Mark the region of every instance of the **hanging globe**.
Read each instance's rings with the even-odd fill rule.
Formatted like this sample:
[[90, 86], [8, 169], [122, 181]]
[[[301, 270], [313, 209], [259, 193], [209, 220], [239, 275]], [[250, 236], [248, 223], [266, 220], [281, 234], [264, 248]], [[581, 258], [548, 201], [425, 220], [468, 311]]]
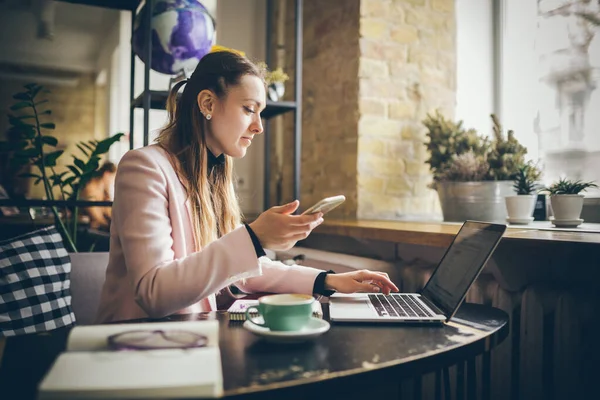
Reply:
[[[201, 58], [209, 52], [214, 42], [215, 34], [215, 23], [205, 7], [199, 2], [195, 0], [156, 0], [152, 12], [151, 22], [152, 46], [152, 56], [150, 68], [158, 72], [166, 74], [178, 74], [185, 70], [190, 71], [194, 69]], [[135, 19], [132, 40], [133, 51], [142, 61], [146, 63], [145, 54], [146, 45], [145, 38], [146, 31], [145, 18], [148, 6], [144, 6]]]

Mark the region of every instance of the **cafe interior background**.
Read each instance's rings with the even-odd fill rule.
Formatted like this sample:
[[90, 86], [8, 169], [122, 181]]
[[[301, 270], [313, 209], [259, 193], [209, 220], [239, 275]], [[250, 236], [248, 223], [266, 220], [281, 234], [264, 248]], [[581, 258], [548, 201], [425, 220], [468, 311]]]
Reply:
[[[266, 15], [267, 0], [205, 0], [201, 1], [216, 21], [216, 44], [241, 51], [256, 61], [269, 60], [272, 71], [279, 67], [288, 75], [283, 96], [271, 101], [293, 102], [292, 111], [269, 119], [267, 149], [264, 134], [257, 137], [246, 157], [235, 161], [237, 188], [244, 214], [250, 218], [270, 206], [287, 202], [299, 195], [302, 209], [329, 195], [345, 194], [347, 201], [327, 217], [333, 219], [391, 221], [443, 221], [442, 209], [429, 164], [428, 131], [424, 123], [428, 115], [439, 115], [492, 140], [494, 136], [492, 115], [528, 150], [524, 160], [533, 162], [542, 170], [541, 185], [548, 185], [561, 178], [600, 182], [600, 25], [600, 4], [592, 0], [304, 0], [302, 35], [302, 71], [296, 71], [296, 59], [293, 0], [274, 0], [270, 17]], [[81, 157], [78, 143], [124, 133], [103, 158], [116, 163], [130, 147], [130, 102], [144, 90], [144, 63], [136, 55], [134, 91], [131, 95], [131, 12], [58, 1], [0, 0], [0, 111], [0, 139], [6, 140], [10, 124], [6, 116], [25, 84], [35, 82], [50, 90], [46, 96], [58, 149], [66, 151], [55, 167], [60, 173], [72, 162], [71, 154]], [[353, 256], [381, 260], [393, 265], [401, 260], [431, 265], [437, 263], [444, 249], [374, 240], [320, 235], [317, 229], [301, 253], [335, 251]], [[48, 198], [41, 184], [5, 173], [0, 169], [0, 183], [9, 196], [36, 199]], [[588, 231], [600, 230], [594, 223], [600, 223], [600, 190], [591, 188], [584, 193], [584, 213]], [[567, 262], [567, 255], [549, 252], [545, 257], [522, 253], [509, 261], [515, 265], [532, 265], [553, 258], [555, 263]], [[587, 267], [597, 263], [597, 249], [570, 252], [568, 261]], [[166, 111], [152, 108], [149, 112], [149, 143], [166, 120]], [[133, 147], [143, 146], [144, 110], [134, 109]], [[168, 90], [172, 75], [150, 71], [150, 90]], [[492, 303], [499, 295], [486, 296], [483, 285], [479, 290], [480, 301]], [[295, 167], [294, 143], [301, 127], [301, 145]], [[2, 225], [21, 230], [24, 223], [12, 225], [5, 214]], [[44, 207], [33, 207], [36, 215], [45, 216]], [[7, 155], [2, 153], [1, 168], [7, 168]], [[507, 289], [523, 292], [523, 284]], [[295, 92], [297, 79], [301, 79], [300, 93]]]

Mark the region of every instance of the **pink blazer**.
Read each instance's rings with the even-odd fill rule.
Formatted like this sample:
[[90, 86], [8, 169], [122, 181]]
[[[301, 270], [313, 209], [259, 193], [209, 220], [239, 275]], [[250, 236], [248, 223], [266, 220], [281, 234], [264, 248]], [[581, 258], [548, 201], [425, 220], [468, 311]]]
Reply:
[[244, 292], [275, 292], [311, 294], [315, 278], [322, 270], [299, 266], [290, 266], [262, 257], [258, 260], [250, 237], [245, 227], [241, 226], [195, 253], [191, 221], [191, 212], [184, 189], [165, 151], [156, 144], [127, 152], [119, 164], [115, 184], [115, 196], [112, 211], [109, 262], [97, 317], [98, 323], [148, 317], [157, 318], [176, 313], [188, 313], [215, 310], [216, 306], [215, 293], [233, 283]]

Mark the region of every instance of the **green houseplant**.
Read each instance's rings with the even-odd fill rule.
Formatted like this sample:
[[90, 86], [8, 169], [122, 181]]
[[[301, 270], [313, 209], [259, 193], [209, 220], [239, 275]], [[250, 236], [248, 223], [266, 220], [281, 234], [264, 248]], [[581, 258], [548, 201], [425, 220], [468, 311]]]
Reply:
[[506, 196], [505, 199], [508, 218], [508, 222], [512, 224], [527, 224], [534, 220], [532, 216], [537, 199], [537, 192], [538, 182], [541, 176], [541, 171], [537, 165], [530, 162], [518, 167], [518, 172], [513, 182], [513, 187], [517, 195]]
[[285, 82], [289, 79], [289, 75], [285, 73], [281, 67], [279, 67], [274, 70], [269, 70], [267, 64], [263, 62], [258, 63], [259, 68], [265, 71], [265, 81], [267, 85], [267, 94], [270, 100], [275, 101], [281, 100], [285, 93]]
[[432, 188], [436, 189], [439, 196], [445, 221], [462, 221], [469, 219], [502, 222], [507, 218], [503, 197], [514, 194], [511, 182], [517, 177], [519, 166], [525, 164], [526, 149], [516, 140], [513, 130], [504, 133], [496, 115], [491, 115], [494, 134], [492, 138], [480, 136], [474, 129], [464, 129], [462, 121], [454, 122], [446, 118], [437, 110], [434, 114], [428, 114], [423, 123], [427, 129], [428, 140], [425, 145], [431, 156], [427, 161], [433, 176]]
[[[80, 192], [96, 173], [99, 167], [101, 156], [108, 152], [111, 146], [124, 135], [119, 133], [100, 141], [94, 140], [80, 142], [76, 145], [84, 156], [71, 155], [72, 161], [65, 171], [60, 171], [57, 162], [65, 152], [56, 148], [58, 144], [57, 138], [47, 133], [55, 129], [55, 124], [46, 120], [53, 113], [42, 105], [48, 103], [47, 99], [40, 100], [39, 95], [50, 93], [38, 84], [31, 83], [24, 86], [25, 90], [12, 96], [17, 101], [9, 108], [13, 112], [8, 115], [10, 125], [8, 135], [14, 140], [1, 142], [2, 148], [11, 153], [10, 164], [18, 171], [28, 171], [20, 173], [21, 177], [34, 179], [34, 184], [42, 183], [47, 200], [79, 200]], [[64, 208], [61, 213], [56, 205], [49, 207], [55, 219], [56, 224], [63, 237], [68, 250], [72, 252], [77, 252], [78, 207]]]
[[561, 178], [554, 182], [549, 186], [543, 188], [539, 191], [550, 195], [550, 203], [554, 216], [550, 218], [553, 224], [558, 227], [575, 227], [581, 224], [583, 221], [580, 217], [583, 206], [584, 196], [579, 193], [590, 188], [597, 188], [598, 186], [593, 182], [586, 182], [579, 180], [572, 180], [565, 178]]

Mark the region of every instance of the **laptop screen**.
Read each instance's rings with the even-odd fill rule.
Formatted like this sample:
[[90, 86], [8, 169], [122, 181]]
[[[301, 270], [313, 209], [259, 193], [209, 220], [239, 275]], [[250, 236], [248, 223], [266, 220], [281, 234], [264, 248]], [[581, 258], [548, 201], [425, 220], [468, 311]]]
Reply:
[[491, 255], [506, 229], [506, 225], [467, 221], [463, 225], [421, 293], [442, 310], [447, 317], [451, 317], [460, 304], [466, 293]]

